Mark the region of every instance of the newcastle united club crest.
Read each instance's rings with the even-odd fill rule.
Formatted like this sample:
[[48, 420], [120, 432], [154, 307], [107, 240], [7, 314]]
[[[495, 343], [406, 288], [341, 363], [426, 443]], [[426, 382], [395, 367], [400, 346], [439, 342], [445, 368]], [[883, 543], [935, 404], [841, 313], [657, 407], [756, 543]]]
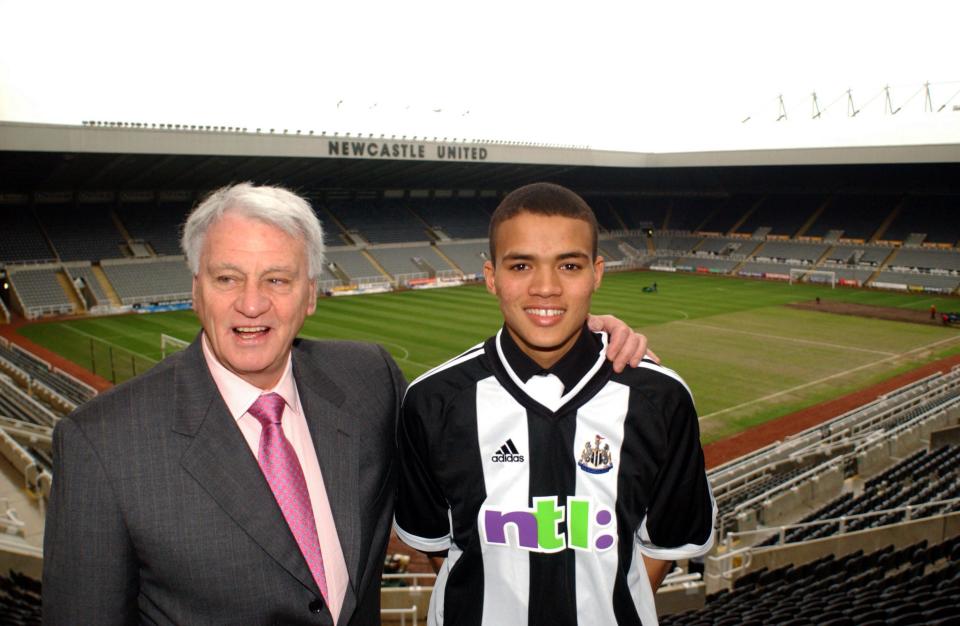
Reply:
[[608, 443], [603, 443], [605, 438], [598, 434], [596, 434], [594, 443], [587, 441], [581, 453], [578, 465], [581, 470], [593, 474], [602, 474], [610, 471], [613, 467], [613, 463], [612, 454]]

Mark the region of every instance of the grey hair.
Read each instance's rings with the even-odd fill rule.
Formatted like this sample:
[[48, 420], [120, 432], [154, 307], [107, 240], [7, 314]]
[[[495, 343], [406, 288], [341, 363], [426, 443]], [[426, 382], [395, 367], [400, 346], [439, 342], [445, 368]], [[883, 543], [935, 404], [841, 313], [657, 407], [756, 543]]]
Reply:
[[304, 243], [308, 259], [308, 278], [315, 279], [321, 274], [324, 257], [323, 230], [320, 223], [309, 202], [304, 198], [284, 188], [273, 186], [257, 186], [247, 182], [223, 187], [214, 191], [192, 210], [184, 224], [181, 245], [191, 272], [195, 277], [199, 272], [201, 254], [207, 232], [225, 213], [235, 213], [276, 227], [293, 237], [301, 239]]

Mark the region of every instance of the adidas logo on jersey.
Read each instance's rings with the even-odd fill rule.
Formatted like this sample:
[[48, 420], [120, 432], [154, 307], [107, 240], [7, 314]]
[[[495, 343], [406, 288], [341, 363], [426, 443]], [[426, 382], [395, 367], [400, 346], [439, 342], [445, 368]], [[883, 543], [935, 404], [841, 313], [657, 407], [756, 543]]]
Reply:
[[495, 463], [524, 462], [524, 456], [519, 453], [512, 439], [508, 439], [500, 448], [500, 449], [491, 456], [491, 461]]

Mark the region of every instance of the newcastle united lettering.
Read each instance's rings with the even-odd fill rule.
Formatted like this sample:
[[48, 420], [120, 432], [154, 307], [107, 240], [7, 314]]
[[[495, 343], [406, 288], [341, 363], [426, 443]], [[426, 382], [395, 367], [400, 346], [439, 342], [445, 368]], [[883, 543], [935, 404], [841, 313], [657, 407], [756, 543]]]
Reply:
[[328, 141], [328, 149], [330, 156], [345, 156], [394, 158], [409, 159], [425, 159], [425, 145], [420, 144], [373, 142], [375, 141]]
[[436, 145], [429, 155], [426, 144], [400, 143], [369, 140], [330, 140], [328, 144], [328, 156], [424, 160], [428, 159], [462, 161], [485, 161], [489, 155], [486, 147], [451, 145]]
[[486, 148], [473, 146], [445, 146], [441, 145], [437, 147], [437, 158], [444, 160], [486, 160], [487, 156], [487, 152]]

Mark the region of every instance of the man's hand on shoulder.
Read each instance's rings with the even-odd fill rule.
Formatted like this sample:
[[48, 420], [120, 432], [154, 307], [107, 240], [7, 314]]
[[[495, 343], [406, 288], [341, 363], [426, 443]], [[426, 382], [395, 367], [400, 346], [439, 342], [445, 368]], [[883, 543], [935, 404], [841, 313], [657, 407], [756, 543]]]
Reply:
[[623, 321], [611, 315], [590, 315], [587, 320], [588, 326], [594, 332], [605, 331], [609, 337], [606, 355], [613, 364], [614, 372], [622, 372], [628, 363], [632, 367], [637, 367], [644, 356], [659, 363], [660, 359], [651, 351], [647, 347], [648, 341], [644, 335], [633, 330]]

